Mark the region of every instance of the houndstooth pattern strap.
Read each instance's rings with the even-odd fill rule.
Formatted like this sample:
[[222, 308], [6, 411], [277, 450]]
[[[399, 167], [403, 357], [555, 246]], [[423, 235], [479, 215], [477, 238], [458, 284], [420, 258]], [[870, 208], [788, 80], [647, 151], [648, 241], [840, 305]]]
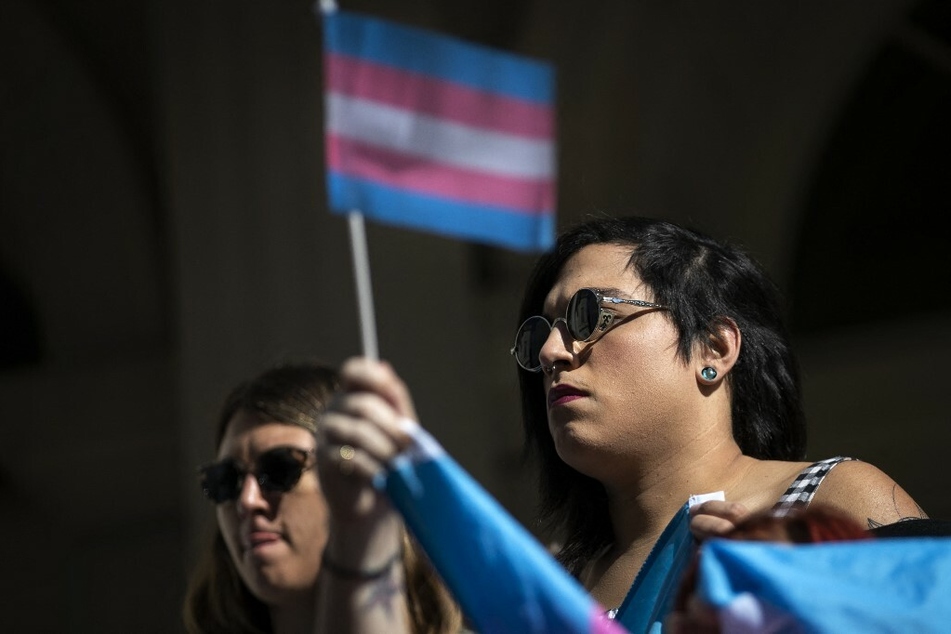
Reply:
[[811, 501], [820, 484], [832, 468], [841, 462], [854, 460], [854, 458], [839, 456], [816, 462], [802, 470], [773, 507], [772, 511], [775, 516], [782, 517], [790, 513], [793, 509], [806, 507]]

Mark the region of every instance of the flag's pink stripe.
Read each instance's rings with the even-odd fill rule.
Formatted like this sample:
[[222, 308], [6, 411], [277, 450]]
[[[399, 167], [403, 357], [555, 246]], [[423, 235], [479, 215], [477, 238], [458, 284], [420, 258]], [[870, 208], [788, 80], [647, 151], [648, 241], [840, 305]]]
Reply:
[[554, 136], [554, 115], [551, 107], [471, 88], [458, 84], [340, 54], [328, 54], [325, 66], [326, 90], [375, 101], [464, 124], [532, 138], [550, 138]]
[[327, 136], [327, 156], [328, 168], [347, 175], [375, 181], [386, 185], [412, 190], [419, 193], [444, 197], [471, 203], [508, 208], [528, 214], [551, 213], [554, 209], [554, 187], [551, 180], [512, 178], [464, 169], [351, 140], [332, 134]]

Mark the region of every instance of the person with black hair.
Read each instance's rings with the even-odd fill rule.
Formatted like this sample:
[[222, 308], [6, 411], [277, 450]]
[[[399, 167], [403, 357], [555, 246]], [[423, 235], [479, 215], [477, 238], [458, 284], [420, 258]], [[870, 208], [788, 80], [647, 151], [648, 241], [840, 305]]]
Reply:
[[[665, 220], [640, 217], [591, 219], [560, 234], [554, 249], [539, 258], [524, 294], [512, 354], [518, 366], [526, 448], [538, 461], [542, 520], [562, 562], [604, 608], [617, 609], [668, 522], [692, 495], [722, 490], [725, 501], [709, 501], [692, 509], [691, 530], [699, 538], [726, 533], [747, 516], [773, 508], [778, 515], [804, 507], [814, 499], [869, 527], [927, 515], [893, 479], [869, 463], [842, 457], [806, 462], [806, 434], [798, 369], [783, 320], [779, 293], [758, 264], [741, 249]], [[398, 421], [414, 415], [409, 391], [390, 366], [366, 360], [351, 360], [342, 369], [343, 393], [328, 410], [322, 449], [332, 455], [343, 445], [354, 448], [365, 486], [407, 442]]]
[[806, 434], [798, 367], [784, 323], [779, 292], [759, 265], [741, 249], [693, 230], [657, 218], [630, 217], [593, 219], [562, 234], [554, 249], [538, 261], [525, 292], [513, 354], [518, 362], [525, 434], [529, 448], [539, 457], [542, 516], [561, 544], [559, 558], [606, 608], [617, 607], [667, 522], [692, 494], [723, 490], [726, 501], [708, 501], [693, 510], [691, 529], [699, 538], [726, 533], [749, 514], [773, 508], [781, 514], [816, 501], [836, 507], [867, 527], [926, 515], [894, 480], [869, 463], [839, 457], [813, 463], [805, 462]]

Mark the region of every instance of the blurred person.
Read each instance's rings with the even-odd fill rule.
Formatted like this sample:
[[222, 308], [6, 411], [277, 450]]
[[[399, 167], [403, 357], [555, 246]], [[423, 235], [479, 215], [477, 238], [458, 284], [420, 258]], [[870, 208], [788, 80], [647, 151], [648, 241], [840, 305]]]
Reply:
[[323, 556], [332, 522], [316, 468], [316, 433], [321, 415], [339, 383], [335, 370], [316, 363], [278, 365], [235, 387], [225, 400], [216, 427], [217, 461], [200, 469], [202, 492], [215, 504], [216, 526], [212, 540], [190, 578], [183, 613], [186, 629], [191, 634], [219, 632], [288, 634], [341, 631], [320, 626], [316, 612], [317, 589], [326, 578], [339, 579], [349, 587], [360, 588], [382, 582], [402, 586], [405, 573], [409, 590], [406, 602], [394, 607], [393, 612], [363, 623], [365, 632], [385, 632], [394, 627], [418, 633], [439, 632], [432, 626], [458, 623], [457, 612], [436, 577], [409, 544], [404, 548], [405, 535], [397, 530], [392, 536], [399, 564], [389, 566], [380, 574], [368, 577], [334, 564]]

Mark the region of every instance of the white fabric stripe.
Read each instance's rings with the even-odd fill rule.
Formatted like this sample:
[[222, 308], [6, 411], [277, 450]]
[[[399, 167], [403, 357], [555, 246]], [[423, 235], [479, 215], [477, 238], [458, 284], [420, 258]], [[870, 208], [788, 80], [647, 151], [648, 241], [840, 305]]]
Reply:
[[[402, 430], [410, 436], [412, 440], [411, 444], [403, 451], [392, 458], [387, 466], [389, 471], [401, 470], [405, 467], [411, 468], [423, 463], [433, 461], [445, 455], [445, 450], [419, 423], [409, 418], [404, 417], [399, 419], [398, 423]], [[422, 495], [423, 489], [421, 484], [417, 478], [406, 472], [406, 484], [415, 495]], [[373, 479], [373, 486], [380, 491], [385, 490], [387, 472], [378, 472]]]
[[693, 506], [698, 505], [710, 500], [725, 501], [725, 494], [723, 490], [708, 493], [691, 495], [688, 499], [688, 508], [692, 508]]
[[328, 130], [341, 136], [464, 168], [478, 170], [510, 177], [537, 179], [552, 179], [555, 172], [553, 142], [531, 139], [451, 122], [433, 117], [363, 99], [353, 98], [332, 92], [326, 98], [326, 125]]
[[406, 456], [412, 463], [416, 464], [430, 460], [434, 460], [442, 456], [446, 452], [437, 440], [415, 421], [408, 418], [402, 418], [399, 422], [404, 431], [413, 439], [413, 443], [405, 449], [402, 455]]

